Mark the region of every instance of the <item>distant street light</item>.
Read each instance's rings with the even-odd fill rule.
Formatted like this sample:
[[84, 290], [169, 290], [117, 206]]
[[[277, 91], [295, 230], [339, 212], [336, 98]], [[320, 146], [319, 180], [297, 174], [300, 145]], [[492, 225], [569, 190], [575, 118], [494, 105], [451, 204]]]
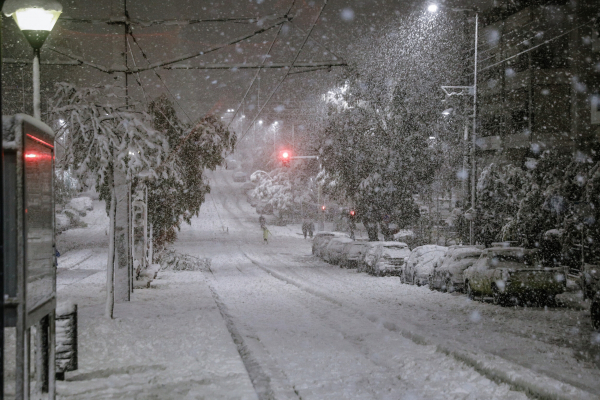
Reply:
[[38, 0], [34, 2], [25, 2], [18, 0], [9, 0], [4, 3], [3, 10], [4, 14], [9, 17], [12, 15], [15, 21], [34, 51], [33, 70], [33, 99], [34, 117], [41, 121], [40, 92], [40, 50], [59, 17], [62, 12], [62, 8], [61, 4], [54, 0]]
[[428, 11], [432, 13], [433, 13], [437, 12], [439, 7], [435, 4], [432, 4], [428, 6]]
[[452, 111], [453, 113], [453, 108], [447, 108], [449, 109], [445, 109], [442, 113], [442, 115], [446, 116], [451, 115]]

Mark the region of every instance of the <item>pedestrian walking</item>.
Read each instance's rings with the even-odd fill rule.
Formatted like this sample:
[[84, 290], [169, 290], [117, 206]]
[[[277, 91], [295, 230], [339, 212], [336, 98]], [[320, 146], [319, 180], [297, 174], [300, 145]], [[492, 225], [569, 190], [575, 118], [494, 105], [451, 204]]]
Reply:
[[[309, 231], [309, 221], [308, 221], [305, 219], [304, 218], [302, 225], [302, 232], [305, 240], [307, 237], [307, 235]], [[312, 236], [312, 231], [311, 233], [311, 238]]]
[[264, 226], [262, 227], [263, 231], [263, 236], [264, 244], [268, 244], [268, 236], [270, 235], [272, 236], [271, 232], [270, 232], [266, 226]]
[[313, 236], [313, 232], [315, 229], [314, 221], [310, 220], [308, 222], [308, 230], [309, 236], [312, 240]]

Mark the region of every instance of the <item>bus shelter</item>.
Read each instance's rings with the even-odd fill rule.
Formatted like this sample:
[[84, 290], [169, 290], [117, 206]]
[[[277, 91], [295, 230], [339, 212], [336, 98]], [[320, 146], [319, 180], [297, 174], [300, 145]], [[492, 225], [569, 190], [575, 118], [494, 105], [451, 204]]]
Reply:
[[47, 125], [27, 115], [3, 116], [2, 160], [3, 164], [4, 206], [4, 330], [15, 330], [9, 334], [15, 339], [5, 345], [15, 347], [5, 351], [4, 378], [10, 377], [5, 384], [5, 397], [20, 400], [34, 398], [55, 399], [55, 333], [56, 283], [54, 228], [54, 199], [53, 186], [54, 164], [54, 133]]

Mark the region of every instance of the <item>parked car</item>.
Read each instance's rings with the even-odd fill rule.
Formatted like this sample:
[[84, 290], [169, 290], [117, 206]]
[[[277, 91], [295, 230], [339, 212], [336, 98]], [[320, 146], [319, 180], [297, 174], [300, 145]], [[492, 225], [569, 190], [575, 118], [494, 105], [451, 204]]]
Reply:
[[342, 258], [340, 264], [341, 267], [350, 268], [358, 268], [359, 262], [364, 256], [368, 246], [369, 242], [365, 240], [356, 240], [348, 243], [344, 246]]
[[245, 173], [240, 171], [236, 171], [238, 172], [234, 172], [233, 177], [233, 181], [236, 182], [246, 182], [247, 177]]
[[371, 274], [378, 257], [379, 253], [379, 249], [381, 246], [382, 242], [377, 241], [373, 242], [368, 242], [363, 258], [359, 261], [358, 272], [366, 272]]
[[316, 233], [313, 239], [312, 250], [312, 254], [318, 257], [323, 258], [323, 251], [328, 245], [330, 240], [336, 237], [343, 237], [347, 235], [339, 232], [332, 232], [322, 231]]
[[468, 296], [472, 299], [477, 295], [482, 297], [491, 295], [495, 304], [504, 305], [509, 303], [516, 303], [520, 300], [530, 299], [538, 303], [553, 300], [554, 296], [563, 292], [566, 284], [563, 268], [548, 268], [541, 266], [538, 250], [531, 250], [518, 247], [497, 247], [485, 249], [479, 259], [470, 267], [464, 271], [464, 285]]
[[403, 283], [407, 283], [419, 285], [424, 285], [428, 284], [429, 275], [432, 273], [436, 265], [441, 262], [442, 257], [444, 256], [448, 249], [448, 247], [433, 245], [424, 245], [416, 248], [411, 252], [401, 276]]
[[391, 241], [389, 242], [382, 242], [378, 249], [378, 256], [376, 261], [373, 265], [372, 274], [378, 276], [382, 276], [389, 275], [400, 276], [406, 259], [410, 256], [411, 251], [406, 243]]
[[446, 291], [451, 293], [455, 291], [462, 291], [464, 281], [463, 274], [464, 270], [474, 264], [479, 258], [483, 250], [475, 247], [467, 246], [454, 246], [449, 249], [440, 266], [435, 268], [429, 280], [429, 288], [437, 290]]
[[242, 186], [242, 192], [244, 193], [254, 189], [255, 187], [255, 185], [251, 182], [245, 182]]
[[342, 259], [345, 244], [352, 242], [354, 240], [347, 237], [335, 237], [330, 240], [328, 245], [323, 251], [323, 260], [331, 264], [335, 265], [339, 265]]

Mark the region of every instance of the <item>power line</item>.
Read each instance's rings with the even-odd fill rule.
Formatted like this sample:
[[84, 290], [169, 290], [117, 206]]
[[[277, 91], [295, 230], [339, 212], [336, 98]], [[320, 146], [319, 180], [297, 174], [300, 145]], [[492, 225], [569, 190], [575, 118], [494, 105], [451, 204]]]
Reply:
[[[155, 70], [157, 69], [151, 69], [154, 73], [159, 79], [169, 94], [170, 94], [174, 101], [180, 108], [186, 116], [191, 124], [192, 120], [192, 119], [187, 112], [181, 105], [178, 101], [162, 78], [160, 74]], [[131, 31], [130, 30], [129, 34], [132, 38], [134, 42], [138, 47], [144, 58], [149, 65], [150, 65], [149, 59], [137, 40]]]
[[250, 124], [248, 128], [241, 137], [240, 141], [246, 136], [254, 122], [262, 112], [271, 99], [274, 94], [285, 80], [286, 79], [297, 60], [313, 30], [321, 15], [324, 9], [327, 4], [327, 0], [324, 0], [323, 6], [321, 8], [317, 16], [311, 26], [301, 45], [296, 54], [291, 64], [292, 66], [286, 70], [286, 73], [283, 77], [278, 83], [274, 90], [271, 93], [268, 98]]
[[[253, 78], [251, 83], [245, 93], [229, 123], [227, 126], [227, 130], [238, 113], [240, 108], [244, 102], [246, 97], [253, 85], [259, 75], [260, 71], [266, 60], [270, 54], [273, 47], [276, 42], [277, 38], [278, 38], [283, 27], [283, 24], [281, 24], [268, 50], [267, 55], [263, 59], [259, 67], [257, 72]], [[292, 0], [292, 3], [285, 15], [287, 17], [292, 10], [295, 4], [295, 0]]]

